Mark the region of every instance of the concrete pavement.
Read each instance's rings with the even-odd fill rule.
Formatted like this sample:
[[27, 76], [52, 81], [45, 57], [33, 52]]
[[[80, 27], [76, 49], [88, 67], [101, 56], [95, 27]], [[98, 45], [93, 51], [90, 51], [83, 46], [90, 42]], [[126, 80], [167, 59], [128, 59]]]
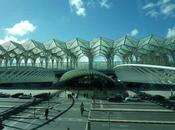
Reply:
[[[86, 125], [87, 121], [88, 114], [90, 109], [91, 101], [91, 99], [86, 99], [82, 97], [80, 97], [77, 101], [75, 98], [75, 103], [73, 107], [71, 109], [61, 116], [59, 118], [55, 119], [55, 121], [50, 123], [47, 125], [37, 130], [49, 130], [47, 129], [56, 130], [67, 130], [69, 127], [69, 130], [85, 130]], [[84, 115], [85, 116], [81, 116], [80, 111], [80, 106], [81, 102], [83, 102], [85, 107], [86, 112], [85, 110]]]
[[175, 112], [172, 110], [166, 109], [162, 107], [152, 103], [146, 102], [134, 102], [116, 103], [104, 101], [100, 100], [102, 101], [96, 101], [97, 103], [93, 105], [92, 104], [93, 108], [91, 110], [91, 114], [89, 119], [90, 125], [90, 130], [141, 130], [139, 129], [146, 130], [174, 130], [175, 128]]

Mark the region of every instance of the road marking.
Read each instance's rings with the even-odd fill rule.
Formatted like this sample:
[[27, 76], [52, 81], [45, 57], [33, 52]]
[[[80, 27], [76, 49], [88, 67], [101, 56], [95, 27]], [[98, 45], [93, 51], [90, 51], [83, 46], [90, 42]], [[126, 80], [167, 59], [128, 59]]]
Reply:
[[[26, 129], [33, 124], [29, 124], [23, 129]], [[34, 121], [33, 119], [31, 123], [35, 122], [37, 119], [34, 119]]]
[[[16, 121], [16, 122], [11, 123], [10, 126], [13, 126], [17, 124], [18, 123], [20, 123]], [[20, 119], [19, 120], [19, 121], [23, 121], [25, 119], [22, 118]], [[28, 114], [27, 116], [31, 115], [32, 114]]]
[[86, 122], [86, 120], [85, 119], [77, 118], [59, 118], [56, 120], [62, 121], [66, 121], [79, 122]]
[[[109, 127], [110, 126], [110, 127], [115, 127], [118, 126], [118, 124], [116, 125], [116, 124], [109, 124], [109, 122], [102, 124], [103, 127]], [[119, 129], [122, 130], [124, 128], [124, 130], [132, 130], [128, 128], [128, 129], [126, 129], [126, 127], [128, 127], [129, 126], [119, 125], [120, 127], [123, 127], [123, 128]], [[124, 127], [125, 127], [125, 128]]]
[[129, 125], [118, 125], [121, 127], [129, 127]]
[[0, 108], [11, 108], [15, 106], [10, 105], [12, 106], [5, 105], [7, 106], [3, 105], [5, 106], [1, 105]]

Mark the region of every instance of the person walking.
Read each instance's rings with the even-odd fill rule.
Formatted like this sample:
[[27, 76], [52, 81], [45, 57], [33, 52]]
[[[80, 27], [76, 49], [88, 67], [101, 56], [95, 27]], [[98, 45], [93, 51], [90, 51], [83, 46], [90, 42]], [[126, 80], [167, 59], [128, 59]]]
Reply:
[[49, 109], [47, 108], [46, 107], [45, 114], [45, 119], [48, 120]]
[[2, 121], [3, 123], [3, 119], [1, 115], [0, 117], [0, 130], [2, 130], [4, 127]]
[[83, 101], [80, 106], [81, 117], [82, 115], [83, 117], [84, 107]]

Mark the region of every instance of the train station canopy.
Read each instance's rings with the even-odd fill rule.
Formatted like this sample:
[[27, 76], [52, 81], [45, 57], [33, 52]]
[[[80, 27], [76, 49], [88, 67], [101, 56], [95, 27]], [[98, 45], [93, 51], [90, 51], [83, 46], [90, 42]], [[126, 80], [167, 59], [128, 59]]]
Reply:
[[[71, 40], [65, 41], [54, 39], [49, 40], [46, 42], [42, 43], [38, 41], [34, 40], [29, 40], [21, 44], [11, 41], [6, 42], [0, 45], [0, 66], [3, 62], [6, 66], [10, 66], [9, 62], [13, 62], [14, 58], [16, 60], [17, 66], [20, 66], [21, 61], [25, 60], [25, 66], [27, 66], [29, 59], [32, 61], [32, 66], [35, 66], [37, 59], [42, 63], [41, 67], [45, 67], [47, 68], [49, 63], [52, 62], [52, 64], [62, 64], [62, 62], [67, 62], [67, 68], [77, 68], [79, 62], [82, 57], [86, 57], [88, 59], [89, 69], [93, 69], [93, 65], [95, 61], [96, 56], [102, 56], [105, 60], [108, 69], [112, 69], [115, 66], [114, 61], [117, 61], [116, 56], [120, 59], [122, 63], [138, 63], [142, 64], [165, 65], [173, 65], [175, 62], [175, 37], [168, 38], [164, 38], [154, 35], [150, 35], [140, 39], [137, 39], [127, 35], [114, 40], [109, 38], [103, 37], [98, 37], [88, 41], [81, 38], [75, 38]], [[45, 66], [44, 66], [43, 61], [45, 62]]]

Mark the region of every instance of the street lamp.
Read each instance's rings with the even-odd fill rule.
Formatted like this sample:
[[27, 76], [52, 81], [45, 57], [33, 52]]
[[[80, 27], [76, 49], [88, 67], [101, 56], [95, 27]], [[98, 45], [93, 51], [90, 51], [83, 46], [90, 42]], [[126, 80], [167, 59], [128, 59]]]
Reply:
[[109, 110], [108, 115], [108, 122], [109, 130], [111, 130], [110, 117], [111, 112]]

